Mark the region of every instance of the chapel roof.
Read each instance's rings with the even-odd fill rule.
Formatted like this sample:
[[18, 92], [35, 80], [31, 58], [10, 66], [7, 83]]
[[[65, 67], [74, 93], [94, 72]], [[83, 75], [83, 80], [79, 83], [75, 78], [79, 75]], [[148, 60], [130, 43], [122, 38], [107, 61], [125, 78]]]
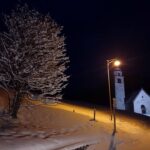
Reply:
[[142, 88], [139, 90], [138, 90], [131, 94], [131, 96], [127, 99], [126, 104], [128, 104], [133, 103], [133, 102], [138, 95], [141, 91], [145, 91], [143, 92], [145, 93], [148, 95], [150, 94], [147, 94], [147, 92]]

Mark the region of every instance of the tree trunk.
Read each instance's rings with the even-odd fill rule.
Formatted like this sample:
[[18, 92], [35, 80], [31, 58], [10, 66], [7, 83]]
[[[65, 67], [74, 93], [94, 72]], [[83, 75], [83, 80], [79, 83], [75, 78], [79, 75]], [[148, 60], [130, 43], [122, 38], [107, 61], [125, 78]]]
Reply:
[[21, 104], [21, 93], [19, 92], [18, 91], [13, 101], [12, 111], [12, 115], [11, 113], [12, 118], [17, 118], [17, 114]]

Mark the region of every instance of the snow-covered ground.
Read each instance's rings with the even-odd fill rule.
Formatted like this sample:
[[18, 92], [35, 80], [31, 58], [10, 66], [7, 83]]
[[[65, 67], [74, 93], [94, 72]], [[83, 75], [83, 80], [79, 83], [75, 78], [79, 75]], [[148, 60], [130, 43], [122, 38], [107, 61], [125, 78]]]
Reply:
[[139, 121], [136, 119], [132, 119], [132, 118], [117, 114], [117, 133], [113, 135], [113, 121], [111, 121], [108, 113], [104, 110], [100, 110], [96, 112], [96, 121], [92, 121], [93, 115], [93, 109], [86, 107], [79, 106], [71, 104], [64, 103], [54, 104], [45, 105], [35, 101], [34, 103], [24, 103], [19, 111], [18, 120], [15, 121], [10, 119], [1, 119], [0, 122], [1, 127], [0, 136], [0, 150], [57, 150], [73, 150], [80, 147], [88, 145], [87, 150], [134, 150], [132, 149], [141, 150], [149, 150], [150, 144], [150, 130], [149, 126], [144, 123], [144, 121]]

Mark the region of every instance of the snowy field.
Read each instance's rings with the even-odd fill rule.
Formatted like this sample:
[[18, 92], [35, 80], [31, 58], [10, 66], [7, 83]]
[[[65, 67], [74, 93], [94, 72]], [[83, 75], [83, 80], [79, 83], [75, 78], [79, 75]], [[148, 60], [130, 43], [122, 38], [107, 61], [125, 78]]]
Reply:
[[123, 115], [117, 115], [117, 132], [114, 136], [113, 131], [113, 123], [110, 119], [109, 114], [105, 110], [97, 111], [96, 116], [96, 121], [92, 121], [93, 115], [93, 109], [86, 107], [79, 106], [65, 103], [44, 105], [39, 102], [34, 102], [34, 104], [28, 103], [24, 103], [19, 111], [18, 120], [12, 120], [6, 117], [1, 117], [0, 124], [1, 128], [0, 135], [0, 150], [74, 150], [81, 147], [85, 146], [87, 150], [134, 150], [149, 150], [150, 144], [150, 130], [149, 125], [145, 124], [143, 121], [126, 117]]

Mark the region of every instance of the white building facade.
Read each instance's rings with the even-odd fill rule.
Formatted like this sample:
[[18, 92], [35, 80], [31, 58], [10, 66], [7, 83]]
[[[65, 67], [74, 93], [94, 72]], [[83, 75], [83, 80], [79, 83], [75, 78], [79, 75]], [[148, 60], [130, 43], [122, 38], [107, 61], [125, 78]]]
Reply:
[[116, 109], [121, 110], [125, 110], [125, 92], [124, 79], [124, 75], [123, 77], [122, 72], [120, 68], [116, 68], [114, 72], [114, 82], [115, 86], [114, 84], [115, 88], [115, 93], [116, 105]]
[[142, 114], [143, 115], [150, 116], [150, 97], [142, 88], [135, 98], [133, 102], [134, 113]]
[[132, 106], [131, 109], [132, 107], [132, 112], [147, 116], [150, 116], [150, 95], [147, 94], [144, 89], [141, 89], [137, 94], [137, 92], [132, 96], [131, 94], [131, 98], [127, 101], [125, 103], [125, 92], [124, 77], [120, 68], [116, 68], [114, 71], [114, 80], [115, 92], [116, 108], [116, 109], [121, 110], [129, 110], [129, 107], [127, 106]]

